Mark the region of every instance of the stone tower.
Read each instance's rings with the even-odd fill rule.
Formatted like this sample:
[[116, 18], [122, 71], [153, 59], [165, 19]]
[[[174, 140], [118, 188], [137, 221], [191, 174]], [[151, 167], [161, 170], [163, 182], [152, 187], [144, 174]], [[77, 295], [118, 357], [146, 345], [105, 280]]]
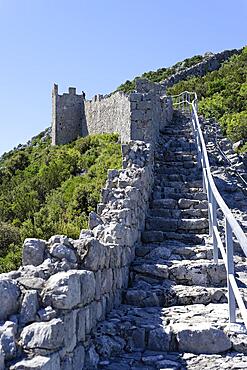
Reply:
[[76, 88], [69, 87], [69, 92], [61, 95], [58, 94], [58, 85], [54, 84], [52, 92], [52, 145], [65, 144], [85, 135], [83, 132], [83, 127], [85, 127], [84, 101], [85, 95], [83, 92], [80, 96], [76, 94]]

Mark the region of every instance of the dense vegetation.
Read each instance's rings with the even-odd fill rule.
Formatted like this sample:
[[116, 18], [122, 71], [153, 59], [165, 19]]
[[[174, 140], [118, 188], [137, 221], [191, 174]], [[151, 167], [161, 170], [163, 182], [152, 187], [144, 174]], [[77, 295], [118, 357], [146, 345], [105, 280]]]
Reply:
[[153, 82], [157, 82], [158, 83], [164, 80], [173, 74], [181, 70], [192, 66], [198, 63], [203, 60], [203, 56], [199, 55], [193, 56], [195, 57], [185, 59], [183, 62], [179, 62], [174, 65], [174, 66], [167, 68], [161, 68], [156, 71], [151, 71], [143, 73], [142, 75], [135, 78], [132, 81], [128, 80], [117, 88], [117, 91], [122, 91], [126, 93], [129, 93], [135, 89], [135, 83], [136, 79], [141, 78], [145, 78]]
[[70, 144], [55, 147], [50, 145], [50, 136], [41, 134], [26, 146], [21, 147], [3, 155], [0, 159], [0, 272], [8, 271], [17, 267], [20, 263], [21, 245], [25, 237], [35, 237], [47, 239], [54, 234], [65, 234], [74, 238], [78, 238], [80, 230], [87, 227], [87, 220], [89, 212], [95, 209], [99, 200], [100, 190], [105, 183], [108, 168], [121, 168], [121, 150], [117, 135], [113, 134], [94, 135], [79, 139]]
[[[193, 77], [179, 83], [168, 89], [168, 93], [172, 95], [186, 90], [191, 91], [196, 91], [199, 99], [199, 112], [207, 117], [215, 117], [220, 123], [224, 132], [229, 138], [235, 142], [241, 139], [247, 142], [247, 46], [242, 50], [241, 54], [232, 56], [229, 61], [225, 62], [218, 71], [214, 71], [205, 75], [204, 77]], [[246, 144], [241, 150], [247, 150]]]

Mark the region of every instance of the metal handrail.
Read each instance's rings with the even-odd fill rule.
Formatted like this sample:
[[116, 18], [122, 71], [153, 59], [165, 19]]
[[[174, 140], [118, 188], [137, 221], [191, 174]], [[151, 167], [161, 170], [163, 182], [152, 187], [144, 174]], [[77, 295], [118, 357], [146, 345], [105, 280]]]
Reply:
[[[177, 105], [182, 112], [189, 113], [191, 117], [192, 124], [197, 150], [197, 159], [202, 168], [203, 182], [203, 190], [207, 193], [209, 221], [209, 234], [213, 240], [213, 254], [214, 262], [218, 265], [218, 250], [220, 249], [224, 264], [226, 268], [227, 276], [228, 303], [229, 315], [229, 323], [236, 323], [236, 304], [237, 302], [246, 330], [247, 328], [247, 310], [236, 281], [234, 274], [233, 241], [233, 234], [235, 235], [246, 257], [247, 255], [247, 238], [244, 232], [221, 196], [215, 184], [211, 171], [206, 146], [198, 118], [197, 107], [197, 93], [185, 91], [180, 94], [171, 97], [172, 99], [173, 105]], [[221, 238], [218, 228], [217, 213], [217, 205], [221, 210], [225, 218], [225, 248]]]

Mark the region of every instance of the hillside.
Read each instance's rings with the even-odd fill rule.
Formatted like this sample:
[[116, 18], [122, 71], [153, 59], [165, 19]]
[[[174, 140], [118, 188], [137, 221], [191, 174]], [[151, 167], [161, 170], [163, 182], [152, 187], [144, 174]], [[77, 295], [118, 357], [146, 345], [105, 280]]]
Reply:
[[[183, 91], [196, 91], [199, 99], [199, 112], [206, 117], [216, 118], [220, 123], [224, 132], [231, 140], [235, 142], [242, 139], [245, 141], [247, 140], [247, 47], [245, 47], [239, 55], [232, 56], [229, 61], [225, 62], [219, 70], [208, 73], [203, 77], [193, 77], [179, 83], [168, 89], [168, 95], [178, 94]], [[242, 147], [242, 151], [247, 151], [247, 145]]]
[[175, 73], [192, 66], [202, 61], [205, 58], [201, 55], [197, 55], [190, 58], [188, 58], [183, 61], [181, 61], [170, 67], [165, 68], [161, 68], [155, 71], [151, 71], [147, 72], [144, 73], [140, 76], [135, 77], [132, 81], [128, 80], [117, 88], [117, 91], [122, 91], [126, 93], [129, 93], [135, 89], [135, 81], [139, 78], [145, 78], [153, 82], [159, 83], [169, 77]]
[[79, 139], [70, 144], [55, 147], [50, 145], [50, 137], [46, 131], [36, 137], [26, 145], [5, 154], [0, 159], [0, 272], [4, 272], [15, 268], [19, 265], [21, 245], [25, 237], [35, 237], [47, 239], [54, 234], [64, 234], [77, 239], [81, 229], [87, 227], [87, 220], [89, 212], [95, 209], [99, 199], [101, 189], [105, 183], [108, 168], [121, 168], [121, 150], [117, 135], [112, 134], [94, 135]]

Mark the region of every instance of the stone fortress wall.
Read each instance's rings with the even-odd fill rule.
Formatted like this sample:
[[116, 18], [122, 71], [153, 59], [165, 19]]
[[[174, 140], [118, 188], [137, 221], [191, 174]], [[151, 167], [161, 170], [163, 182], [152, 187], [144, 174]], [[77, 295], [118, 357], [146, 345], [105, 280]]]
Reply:
[[48, 242], [40, 239], [26, 239], [23, 248], [23, 266], [17, 271], [0, 275], [0, 294], [1, 298], [0, 313], [0, 369], [35, 369], [50, 370], [71, 369], [78, 370], [84, 368], [92, 369], [97, 354], [90, 340], [90, 331], [97, 323], [105, 318], [105, 314], [121, 303], [121, 291], [128, 286], [129, 266], [135, 255], [135, 243], [139, 241], [143, 229], [149, 198], [153, 183], [153, 152], [149, 144], [136, 141], [123, 146], [123, 170], [109, 170], [107, 183], [102, 192], [102, 199], [98, 207], [98, 214], [91, 212], [89, 220], [89, 230], [82, 230], [79, 240], [75, 240], [59, 235], [52, 236]]
[[[164, 86], [138, 79], [136, 91], [128, 96], [119, 92], [104, 98], [99, 97], [90, 102], [85, 102], [84, 95], [76, 95], [75, 89], [70, 89], [68, 94], [59, 95], [56, 85], [53, 92], [53, 144], [68, 142], [83, 134], [98, 132], [116, 132], [116, 128], [122, 139], [123, 170], [109, 170], [106, 186], [102, 191], [101, 202], [98, 206], [97, 213], [91, 212], [89, 219], [89, 230], [82, 230], [78, 241], [59, 235], [52, 236], [49, 241], [34, 239], [25, 240], [23, 248], [23, 265], [19, 270], [0, 275], [0, 370], [8, 369], [13, 370], [34, 369], [38, 370], [68, 370], [93, 369], [98, 359], [97, 349], [92, 343], [90, 333], [112, 308], [120, 304], [122, 290], [128, 286], [129, 266], [134, 257], [136, 244], [140, 240], [153, 183], [153, 155], [159, 132], [172, 118], [173, 112], [170, 99], [164, 95]], [[57, 127], [60, 122], [60, 132]]]
[[[107, 133], [114, 132], [119, 133], [122, 142], [127, 142], [131, 140], [143, 140], [148, 142], [148, 137], [143, 137], [142, 131], [143, 127], [148, 131], [153, 130], [149, 125], [151, 121], [156, 123], [159, 115], [163, 118], [161, 113], [167, 111], [164, 108], [168, 101], [160, 98], [165, 95], [166, 88], [180, 81], [192, 76], [203, 76], [209, 71], [219, 70], [220, 64], [239, 52], [235, 49], [233, 50], [228, 50], [215, 54], [206, 55], [203, 61], [191, 67], [182, 70], [171, 76], [160, 84], [155, 84], [144, 79], [137, 80], [136, 87], [136, 92], [129, 95], [119, 92], [104, 96], [100, 95], [96, 95], [92, 100], [85, 100], [85, 94], [77, 95], [75, 88], [69, 87], [69, 93], [58, 95], [58, 86], [54, 85], [52, 96], [53, 115], [52, 116], [52, 145], [64, 144], [86, 135], [97, 133]], [[135, 95], [135, 93], [140, 94], [145, 95]], [[154, 109], [150, 109], [151, 105]]]
[[62, 95], [58, 95], [58, 86], [54, 85], [52, 96], [53, 100], [52, 133], [52, 145], [68, 143], [82, 136], [99, 133], [119, 133], [122, 143], [126, 143], [132, 140], [142, 140], [146, 142], [152, 142], [152, 138], [159, 132], [159, 125], [164, 123], [167, 119], [171, 119], [171, 101], [166, 97], [162, 97], [159, 84], [151, 83], [145, 80], [140, 80], [137, 85], [137, 89], [135, 93], [127, 95], [122, 92], [117, 92], [108, 96], [96, 95], [93, 99], [88, 101], [84, 99], [84, 95], [77, 95], [75, 88], [69, 88], [69, 92]]
[[195, 65], [188, 68], [182, 70], [174, 74], [161, 83], [162, 87], [165, 89], [172, 86], [177, 83], [190, 77], [204, 76], [206, 73], [214, 71], [219, 69], [222, 63], [229, 59], [232, 55], [240, 53], [242, 51], [237, 49], [231, 50], [226, 50], [222, 52], [214, 54], [212, 53], [206, 54], [203, 61], [198, 63]]

